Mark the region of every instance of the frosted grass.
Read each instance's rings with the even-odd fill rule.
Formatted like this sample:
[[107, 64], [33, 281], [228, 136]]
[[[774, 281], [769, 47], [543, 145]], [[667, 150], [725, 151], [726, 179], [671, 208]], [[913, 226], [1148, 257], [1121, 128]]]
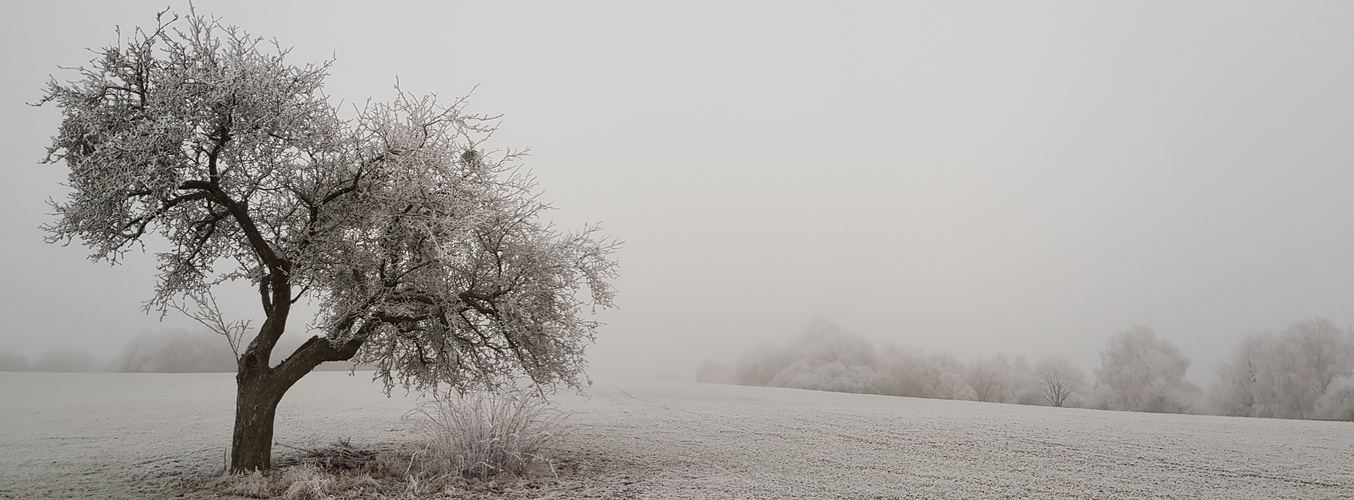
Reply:
[[[586, 396], [562, 394], [552, 398], [569, 417], [570, 432], [556, 440], [563, 476], [591, 495], [648, 498], [1354, 498], [1354, 427], [1350, 423], [1131, 413], [655, 381], [597, 382]], [[0, 498], [171, 498], [179, 493], [173, 480], [187, 470], [219, 471], [230, 431], [234, 392], [232, 374], [0, 374]], [[362, 373], [325, 372], [308, 375], [284, 399], [278, 413], [277, 441], [298, 446], [312, 446], [350, 437], [354, 443], [408, 442], [418, 437], [401, 417], [419, 404], [419, 398], [398, 393], [389, 399]]]

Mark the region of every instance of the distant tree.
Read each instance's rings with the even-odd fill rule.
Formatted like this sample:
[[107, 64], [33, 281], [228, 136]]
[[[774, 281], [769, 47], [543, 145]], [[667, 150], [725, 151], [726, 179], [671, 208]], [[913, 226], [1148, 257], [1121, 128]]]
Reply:
[[1012, 360], [1011, 383], [1013, 390], [1014, 403], [1025, 405], [1042, 405], [1047, 403], [1044, 399], [1035, 370], [1026, 360], [1023, 356], [1017, 356]]
[[1354, 421], [1354, 376], [1347, 375], [1338, 377], [1332, 382], [1323, 396], [1318, 402], [1314, 417], [1320, 419]]
[[1039, 392], [1044, 402], [1055, 407], [1062, 407], [1071, 399], [1082, 394], [1085, 390], [1086, 383], [1084, 373], [1068, 358], [1057, 356], [1043, 358], [1034, 368], [1034, 377]]
[[976, 359], [966, 367], [964, 381], [972, 391], [975, 400], [986, 402], [1009, 402], [1014, 399], [1014, 394], [1017, 387], [1014, 370], [1004, 355], [998, 354], [992, 357]]
[[1096, 371], [1099, 405], [1107, 409], [1150, 412], [1180, 413], [1191, 409], [1199, 392], [1196, 386], [1184, 380], [1190, 361], [1172, 344], [1158, 339], [1152, 330], [1144, 327], [1134, 328], [1109, 337], [1107, 348], [1101, 354], [1101, 368]]
[[879, 393], [898, 396], [945, 399], [974, 399], [973, 390], [964, 382], [965, 366], [953, 356], [942, 354], [929, 354], [890, 347], [885, 349], [881, 355], [879, 381], [875, 384]]
[[733, 380], [739, 384], [862, 393], [874, 392], [876, 354], [873, 345], [867, 340], [824, 321], [815, 321], [799, 336], [785, 346], [769, 346], [747, 353], [739, 359], [734, 369]]
[[1269, 368], [1270, 401], [1263, 401], [1275, 409], [1276, 416], [1295, 418], [1311, 418], [1315, 416], [1317, 404], [1338, 377], [1351, 374], [1354, 363], [1354, 349], [1344, 331], [1323, 317], [1312, 320], [1295, 322], [1278, 335], [1278, 347], [1271, 354]]
[[744, 353], [736, 362], [733, 369], [732, 380], [734, 384], [753, 386], [769, 386], [771, 382], [781, 370], [791, 362], [791, 354], [788, 349], [777, 347], [767, 343], [756, 349]]
[[[493, 118], [465, 113], [463, 98], [448, 105], [400, 92], [393, 103], [369, 105], [350, 120], [343, 119], [321, 91], [328, 64], [296, 66], [285, 61], [286, 49], [271, 49], [241, 30], [193, 14], [183, 21], [159, 19], [153, 31], [135, 30], [122, 45], [103, 48], [75, 82], [50, 82], [43, 102], [55, 104], [64, 114], [47, 159], [69, 165], [69, 199], [54, 205], [57, 220], [46, 228], [52, 243], [80, 240], [92, 250], [91, 259], [118, 262], [125, 252], [143, 245], [161, 249], [156, 286], [148, 310], [180, 310], [228, 338], [236, 353], [238, 391], [230, 470], [269, 469], [275, 411], [286, 390], [321, 363], [354, 359], [371, 363], [386, 386], [428, 388], [444, 382], [459, 390], [499, 387], [522, 375], [541, 385], [581, 383], [585, 349], [599, 323], [582, 317], [591, 307], [612, 305], [615, 244], [586, 227], [581, 233], [560, 233], [540, 218], [547, 206], [538, 200], [533, 178], [517, 169], [518, 153], [485, 150], [483, 143], [494, 130]], [[259, 294], [263, 322], [255, 329], [249, 322], [224, 319], [211, 296], [220, 285], [242, 281]], [[315, 334], [275, 367], [268, 360], [289, 322], [292, 305], [304, 299], [320, 305]]]
[[1267, 393], [1272, 386], [1269, 379], [1272, 375], [1270, 362], [1277, 345], [1277, 340], [1271, 333], [1248, 335], [1217, 368], [1217, 376], [1209, 391], [1209, 400], [1214, 412], [1222, 415], [1259, 417], [1264, 416], [1272, 416], [1265, 400], [1272, 399], [1271, 395]]
[[1210, 391], [1210, 399], [1215, 411], [1226, 415], [1279, 418], [1314, 418], [1325, 413], [1317, 408], [1324, 399], [1327, 406], [1338, 405], [1339, 396], [1326, 397], [1340, 378], [1354, 375], [1354, 341], [1347, 332], [1325, 319], [1318, 318], [1310, 321], [1295, 322], [1279, 334], [1264, 333], [1247, 336], [1219, 368], [1217, 378]]
[[879, 380], [876, 384], [877, 391], [882, 394], [895, 396], [929, 398], [933, 397], [922, 380], [926, 362], [922, 353], [889, 345], [884, 347], [880, 355]]
[[952, 355], [938, 353], [926, 356], [921, 364], [920, 376], [918, 380], [926, 393], [934, 398], [945, 399], [968, 400], [974, 399], [974, 394], [963, 382], [964, 365]]
[[28, 358], [22, 353], [6, 349], [0, 349], [0, 371], [19, 372], [30, 371], [32, 367]]
[[771, 382], [772, 386], [836, 392], [861, 393], [874, 393], [875, 373], [873, 367], [861, 365], [847, 365], [837, 361], [822, 364], [798, 363], [789, 366], [778, 374]]

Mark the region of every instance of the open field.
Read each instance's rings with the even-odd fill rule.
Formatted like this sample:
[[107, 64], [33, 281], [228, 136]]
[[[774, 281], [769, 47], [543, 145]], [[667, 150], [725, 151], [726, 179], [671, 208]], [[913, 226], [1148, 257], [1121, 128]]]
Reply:
[[[554, 398], [570, 416], [571, 431], [561, 439], [559, 455], [577, 471], [540, 495], [569, 498], [1354, 498], [1354, 427], [1348, 423], [1122, 413], [656, 381], [600, 382], [585, 396], [561, 395]], [[234, 386], [231, 374], [68, 374], [0, 373], [0, 498], [171, 498], [186, 492], [175, 487], [187, 472], [210, 474], [221, 469], [232, 416]], [[310, 447], [349, 437], [353, 443], [401, 442], [414, 437], [401, 417], [419, 402], [414, 396], [386, 396], [361, 373], [324, 372], [310, 375], [293, 388], [279, 408], [276, 439], [285, 445]], [[187, 491], [188, 497], [209, 497], [205, 491]]]

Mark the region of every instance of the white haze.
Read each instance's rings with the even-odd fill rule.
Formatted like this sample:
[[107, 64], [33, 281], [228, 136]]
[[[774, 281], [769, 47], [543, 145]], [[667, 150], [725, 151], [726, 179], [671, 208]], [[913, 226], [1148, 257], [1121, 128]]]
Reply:
[[[951, 353], [959, 357], [1065, 355], [1090, 368], [1109, 335], [1143, 324], [1194, 361], [1188, 378], [1202, 383], [1244, 335], [1322, 316], [1341, 326], [1354, 323], [1354, 111], [1354, 6], [1348, 3], [1142, 2], [1128, 4], [963, 2], [850, 4], [769, 2], [647, 3], [362, 3], [197, 1], [195, 8], [291, 47], [293, 63], [336, 58], [326, 89], [336, 101], [389, 100], [397, 77], [406, 90], [456, 96], [475, 88], [472, 110], [505, 115], [494, 145], [533, 149], [528, 161], [565, 229], [596, 221], [624, 243], [618, 307], [599, 316], [607, 324], [589, 353], [594, 373], [690, 378], [702, 359], [728, 361], [761, 343], [790, 338], [817, 317], [884, 344]], [[75, 345], [108, 359], [140, 333], [194, 328], [187, 320], [144, 315], [138, 307], [151, 295], [153, 260], [138, 253], [116, 268], [84, 261], [84, 248], [44, 246], [39, 225], [50, 220], [43, 199], [64, 197], [65, 166], [37, 164], [60, 119], [54, 107], [33, 108], [49, 75], [64, 79], [116, 35], [153, 22], [162, 2], [39, 2], [10, 5], [0, 20], [4, 77], [0, 77], [1, 245], [0, 347], [30, 353]], [[233, 312], [256, 315], [256, 299], [246, 292], [231, 295]]]

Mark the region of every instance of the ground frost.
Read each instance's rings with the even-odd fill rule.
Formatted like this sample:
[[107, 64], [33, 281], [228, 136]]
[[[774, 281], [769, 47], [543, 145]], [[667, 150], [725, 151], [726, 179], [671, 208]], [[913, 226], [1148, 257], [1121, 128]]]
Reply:
[[[1354, 498], [1354, 432], [1349, 423], [1124, 413], [671, 382], [631, 381], [595, 384], [585, 396], [564, 393], [551, 398], [568, 417], [569, 431], [556, 439], [553, 477], [542, 480], [405, 485], [423, 496], [451, 498], [723, 498]], [[231, 374], [0, 374], [0, 498], [212, 498], [221, 495], [200, 478], [219, 477], [232, 419], [234, 386]], [[387, 397], [363, 375], [329, 372], [306, 376], [284, 399], [277, 416], [275, 453], [313, 467], [298, 450], [314, 449], [346, 439], [355, 446], [396, 446], [418, 437], [402, 417], [420, 403], [415, 396]], [[276, 496], [299, 498], [401, 498], [403, 491], [377, 492], [357, 474], [341, 485], [318, 475], [298, 478]]]

